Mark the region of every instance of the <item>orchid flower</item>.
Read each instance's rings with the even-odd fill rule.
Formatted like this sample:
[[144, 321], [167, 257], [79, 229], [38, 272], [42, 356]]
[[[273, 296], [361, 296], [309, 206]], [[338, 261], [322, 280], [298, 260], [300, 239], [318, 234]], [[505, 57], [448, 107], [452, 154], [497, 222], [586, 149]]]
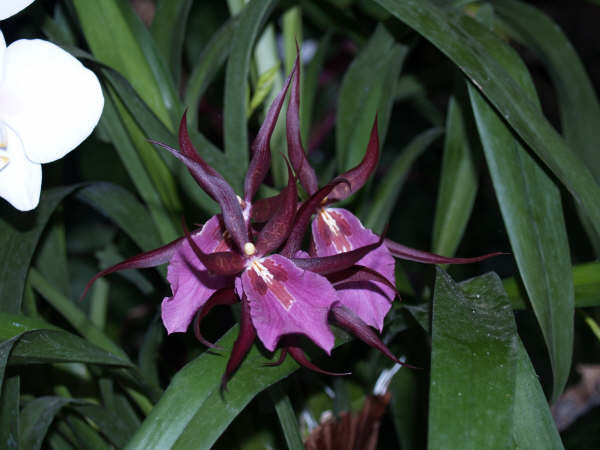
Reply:
[[184, 223], [184, 237], [156, 250], [139, 255], [98, 273], [88, 284], [88, 288], [97, 278], [119, 270], [147, 267], [169, 262], [167, 277], [173, 294], [163, 300], [161, 309], [163, 323], [168, 333], [185, 332], [193, 321], [196, 338], [209, 347], [215, 346], [203, 338], [200, 329], [200, 321], [215, 306], [241, 302], [242, 310], [240, 330], [223, 377], [223, 387], [257, 337], [268, 351], [274, 351], [279, 344], [284, 347], [280, 361], [288, 354], [305, 367], [327, 374], [308, 360], [299, 346], [298, 335], [306, 336], [329, 355], [334, 345], [334, 337], [327, 320], [332, 319], [381, 351], [396, 363], [398, 359], [390, 352], [371, 329], [362, 325], [353, 311], [342, 306], [334, 308], [339, 296], [334, 283], [357, 280], [378, 280], [388, 290], [395, 290], [394, 285], [377, 273], [355, 264], [384, 243], [382, 238], [340, 254], [311, 257], [299, 247], [314, 213], [326, 196], [349, 181], [338, 177], [298, 206], [296, 179], [288, 164], [288, 185], [278, 196], [253, 202], [254, 196], [269, 170], [271, 157], [269, 142], [293, 75], [293, 71], [271, 106], [252, 146], [253, 156], [245, 179], [243, 199], [239, 197], [220, 175], [201, 158], [191, 143], [184, 114], [179, 131], [180, 151], [156, 142], [184, 163], [201, 188], [220, 205], [222, 213], [209, 219], [201, 228], [190, 233]]
[[[329, 354], [334, 346], [334, 336], [328, 325], [329, 320], [346, 329], [397, 363], [401, 363], [381, 341], [373, 328], [381, 330], [384, 318], [396, 294], [393, 257], [383, 238], [364, 228], [356, 217], [346, 210], [326, 208], [328, 204], [350, 195], [364, 184], [377, 163], [379, 145], [375, 125], [363, 163], [319, 189], [314, 172], [306, 160], [300, 141], [298, 113], [299, 109], [299, 57], [292, 72], [272, 104], [252, 146], [252, 157], [244, 184], [244, 197], [238, 197], [222, 176], [204, 161], [193, 146], [188, 133], [185, 113], [179, 128], [179, 151], [159, 142], [154, 142], [183, 162], [202, 189], [221, 206], [221, 214], [211, 218], [199, 229], [189, 232], [184, 222], [184, 236], [158, 249], [138, 255], [98, 273], [88, 284], [86, 291], [97, 278], [124, 269], [150, 267], [169, 262], [167, 277], [173, 294], [163, 300], [161, 309], [162, 321], [168, 333], [185, 332], [192, 323], [197, 340], [210, 347], [216, 347], [201, 335], [200, 322], [214, 306], [241, 303], [240, 329], [223, 377], [223, 388], [257, 337], [268, 351], [283, 347], [278, 364], [289, 354], [304, 367], [327, 374], [308, 360], [299, 346], [298, 335], [304, 335]], [[295, 175], [288, 163], [288, 185], [278, 195], [254, 202], [254, 197], [271, 164], [270, 140], [290, 83], [293, 90], [287, 112], [287, 131], [289, 154]], [[315, 213], [311, 254], [301, 249], [304, 236]], [[311, 196], [303, 202], [298, 202], [297, 179]], [[427, 253], [410, 250], [422, 259]]]
[[[340, 322], [351, 312], [355, 315], [353, 319], [354, 326], [364, 330], [368, 325], [382, 331], [384, 318], [391, 307], [395, 294], [394, 256], [402, 259], [432, 264], [460, 264], [477, 262], [502, 253], [494, 253], [472, 258], [450, 258], [410, 248], [386, 239], [385, 244], [368, 253], [355, 264], [362, 269], [362, 273], [376, 273], [381, 277], [344, 278], [334, 283], [339, 299], [333, 306], [333, 316]], [[311, 249], [313, 257], [326, 257], [351, 251], [377, 242], [379, 237], [369, 229], [365, 228], [357, 217], [346, 209], [329, 207], [331, 204], [344, 199], [358, 191], [367, 181], [376, 169], [379, 157], [379, 143], [377, 127], [377, 119], [375, 119], [367, 149], [362, 161], [355, 167], [339, 176], [349, 182], [337, 185], [323, 200], [312, 223], [312, 234]], [[310, 196], [319, 191], [317, 177], [307, 159], [301, 142], [299, 117], [300, 79], [300, 64], [294, 67], [295, 72], [287, 114], [287, 138], [289, 158], [303, 188]]]
[[[71, 55], [52, 43], [42, 40], [17, 40], [7, 47], [2, 33], [0, 31], [0, 195], [21, 212], [33, 209], [39, 204], [42, 176], [41, 164], [51, 162], [61, 158], [80, 144], [92, 131], [100, 118], [104, 101], [100, 85], [96, 76]], [[32, 1], [14, 1], [2, 0], [0, 7], [0, 19], [4, 19], [26, 7]]]

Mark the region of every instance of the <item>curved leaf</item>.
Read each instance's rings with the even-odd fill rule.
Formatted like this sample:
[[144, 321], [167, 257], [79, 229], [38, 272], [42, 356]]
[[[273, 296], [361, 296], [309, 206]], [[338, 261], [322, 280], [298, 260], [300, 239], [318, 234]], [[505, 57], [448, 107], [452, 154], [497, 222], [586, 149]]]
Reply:
[[429, 0], [374, 0], [396, 17], [421, 34], [443, 52], [471, 79], [474, 84], [493, 104], [511, 126], [560, 180], [588, 213], [596, 231], [600, 231], [600, 187], [582, 161], [577, 157], [543, 115], [537, 107], [522, 90], [515, 80], [495, 57], [494, 47], [506, 47], [504, 43], [491, 32], [470, 17], [440, 9]]
[[451, 97], [448, 108], [442, 167], [433, 230], [432, 252], [437, 254], [448, 256], [453, 256], [462, 238], [472, 211], [478, 187], [477, 171], [472, 157], [468, 136], [465, 113], [455, 97]]
[[[128, 444], [126, 449], [203, 448], [210, 448], [230, 423], [259, 392], [297, 370], [298, 366], [290, 357], [277, 367], [265, 367], [265, 357], [254, 345], [240, 367], [228, 383], [226, 392], [220, 393], [221, 379], [228, 359], [219, 355], [205, 353], [188, 364], [175, 375], [165, 393]], [[224, 348], [223, 355], [229, 355], [239, 327], [236, 325], [219, 340], [218, 345]], [[344, 340], [337, 340], [336, 345], [342, 344]]]

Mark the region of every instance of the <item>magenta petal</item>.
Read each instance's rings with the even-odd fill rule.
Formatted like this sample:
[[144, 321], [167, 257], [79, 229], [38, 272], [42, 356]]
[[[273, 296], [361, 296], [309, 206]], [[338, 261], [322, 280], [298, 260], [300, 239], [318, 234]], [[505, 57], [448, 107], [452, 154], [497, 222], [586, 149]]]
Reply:
[[[205, 267], [197, 258], [188, 241], [185, 239], [172, 258], [168, 267], [167, 279], [170, 283], [173, 296], [164, 299], [161, 306], [161, 312], [163, 323], [168, 333], [185, 332], [197, 311], [210, 297], [217, 290], [230, 286], [232, 282], [231, 277], [213, 275], [208, 272]], [[192, 238], [196, 244], [207, 252], [221, 251], [230, 249], [222, 234], [223, 229], [220, 224], [219, 219], [215, 216], [210, 219], [199, 233], [192, 234]]]
[[[379, 237], [362, 225], [357, 217], [345, 209], [329, 208], [320, 211], [312, 224], [313, 245], [318, 256], [331, 256], [341, 252], [353, 250], [378, 241]], [[384, 282], [366, 281], [352, 281], [335, 283], [340, 303], [350, 309], [367, 324], [376, 328], [381, 331], [384, 318], [390, 308], [396, 292], [393, 288]], [[391, 285], [395, 286], [394, 260], [388, 249], [384, 246], [380, 246], [363, 257], [355, 264], [367, 267], [383, 276]]]
[[335, 289], [324, 277], [298, 268], [289, 259], [276, 254], [268, 257], [255, 260], [242, 275], [243, 290], [249, 299], [252, 321], [260, 339], [269, 351], [274, 350], [281, 336], [288, 334], [304, 334], [329, 354], [334, 344], [334, 336], [327, 324], [327, 317], [331, 304], [338, 299]]

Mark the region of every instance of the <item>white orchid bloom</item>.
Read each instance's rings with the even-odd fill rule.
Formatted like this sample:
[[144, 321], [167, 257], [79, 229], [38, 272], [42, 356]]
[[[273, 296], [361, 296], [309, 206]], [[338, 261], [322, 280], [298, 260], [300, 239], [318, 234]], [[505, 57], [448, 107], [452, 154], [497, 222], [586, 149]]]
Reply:
[[[60, 159], [86, 139], [95, 127], [103, 109], [104, 100], [99, 82], [96, 76], [71, 55], [52, 43], [42, 40], [17, 40], [7, 47], [3, 36], [0, 31], [0, 195], [20, 211], [33, 210], [39, 203], [42, 175], [41, 164]], [[14, 1], [0, 0], [0, 18], [11, 12], [18, 12], [17, 6], [26, 7], [31, 1]]]
[[0, 20], [3, 20], [17, 13], [31, 4], [35, 0], [0, 0]]

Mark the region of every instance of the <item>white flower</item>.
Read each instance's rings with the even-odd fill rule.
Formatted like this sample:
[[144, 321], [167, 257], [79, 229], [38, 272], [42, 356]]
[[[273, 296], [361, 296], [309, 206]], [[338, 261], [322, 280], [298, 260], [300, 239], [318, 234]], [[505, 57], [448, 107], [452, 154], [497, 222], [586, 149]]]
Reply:
[[3, 20], [17, 13], [31, 4], [35, 0], [0, 0], [0, 20]]
[[[52, 43], [42, 40], [17, 40], [7, 47], [3, 36], [0, 31], [0, 195], [20, 211], [32, 210], [38, 205], [42, 178], [41, 164], [51, 162], [61, 158], [76, 147], [92, 132], [100, 117], [104, 102], [101, 87], [96, 76], [71, 55]], [[8, 13], [15, 13], [32, 1], [14, 1], [0, 0], [0, 18], [5, 18]]]

